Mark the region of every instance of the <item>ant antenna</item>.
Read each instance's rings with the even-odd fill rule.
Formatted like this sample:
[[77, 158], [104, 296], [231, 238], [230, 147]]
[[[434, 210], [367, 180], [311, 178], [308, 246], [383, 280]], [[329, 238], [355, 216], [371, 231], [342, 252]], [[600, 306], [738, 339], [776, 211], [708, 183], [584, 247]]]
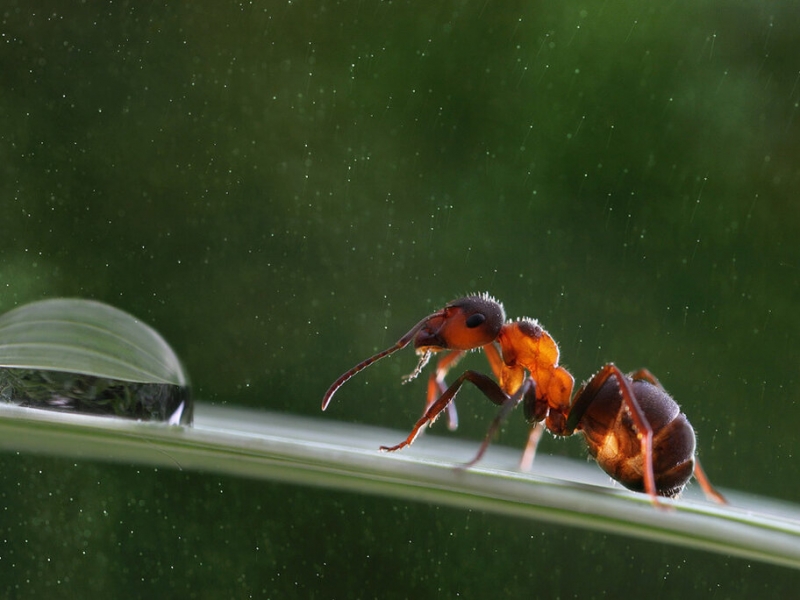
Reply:
[[343, 374], [332, 384], [325, 394], [323, 398], [321, 407], [324, 412], [336, 391], [348, 380], [362, 370], [379, 360], [407, 346], [414, 337], [427, 323], [431, 318], [443, 315], [443, 310], [428, 316], [419, 322], [409, 331], [403, 336], [391, 347], [359, 363], [354, 367]]

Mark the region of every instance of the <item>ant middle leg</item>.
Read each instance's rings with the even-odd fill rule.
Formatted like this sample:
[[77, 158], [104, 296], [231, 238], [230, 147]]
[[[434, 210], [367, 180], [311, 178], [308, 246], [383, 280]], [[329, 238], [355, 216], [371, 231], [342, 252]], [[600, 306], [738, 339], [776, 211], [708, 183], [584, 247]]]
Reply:
[[[474, 465], [483, 457], [491, 442], [503, 423], [514, 408], [521, 402], [528, 404], [535, 400], [535, 385], [532, 379], [526, 379], [521, 387], [513, 396], [508, 396], [498, 385], [496, 390], [501, 393], [506, 399], [500, 404], [501, 408], [493, 420], [475, 457], [471, 460], [463, 465], [463, 468], [468, 468]], [[494, 397], [490, 396], [482, 389], [489, 399], [496, 404], [498, 404], [499, 394]], [[534, 452], [541, 434], [540, 432], [534, 442], [533, 448]], [[529, 444], [534, 436], [533, 429], [529, 440]], [[522, 459], [525, 460], [524, 454]]]
[[468, 370], [461, 374], [443, 394], [430, 405], [423, 416], [417, 421], [408, 437], [402, 442], [394, 446], [382, 446], [380, 450], [388, 452], [396, 451], [412, 444], [426, 425], [434, 422], [439, 415], [452, 401], [465, 381], [469, 381], [474, 385], [495, 404], [502, 406], [509, 398], [496, 382], [487, 375], [474, 371]]
[[520, 461], [519, 468], [522, 472], [527, 472], [531, 470], [539, 443], [545, 430], [545, 425], [543, 421], [539, 421], [534, 424], [530, 431], [528, 439]]

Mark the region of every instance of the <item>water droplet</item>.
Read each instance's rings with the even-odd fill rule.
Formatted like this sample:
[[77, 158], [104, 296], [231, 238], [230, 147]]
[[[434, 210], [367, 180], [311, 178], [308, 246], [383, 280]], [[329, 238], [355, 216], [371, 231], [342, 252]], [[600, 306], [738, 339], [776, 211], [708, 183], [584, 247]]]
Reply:
[[174, 351], [156, 331], [127, 313], [100, 302], [76, 299], [57, 299], [31, 303], [0, 316], [0, 401], [35, 408], [167, 422], [171, 424], [191, 424], [193, 405], [187, 377]]

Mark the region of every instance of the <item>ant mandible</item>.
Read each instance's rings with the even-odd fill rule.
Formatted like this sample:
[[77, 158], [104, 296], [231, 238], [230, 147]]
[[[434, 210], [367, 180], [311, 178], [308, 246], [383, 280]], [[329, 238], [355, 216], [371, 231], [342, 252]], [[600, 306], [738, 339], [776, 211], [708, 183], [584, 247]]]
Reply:
[[[474, 465], [482, 457], [503, 421], [513, 408], [522, 403], [525, 417], [532, 427], [521, 464], [523, 469], [530, 468], [540, 436], [545, 428], [557, 436], [569, 436], [579, 432], [583, 433], [590, 453], [604, 471], [628, 489], [647, 493], [657, 505], [657, 496], [677, 497], [693, 474], [708, 497], [720, 503], [727, 501], [712, 487], [695, 454], [695, 433], [679, 406], [646, 368], [625, 376], [613, 363], [608, 363], [573, 394], [574, 379], [566, 369], [558, 364], [559, 350], [553, 338], [533, 319], [506, 320], [504, 307], [486, 293], [458, 299], [420, 321], [391, 347], [361, 362], [338, 378], [323, 396], [322, 410], [326, 409], [337, 389], [361, 370], [411, 343], [420, 357], [418, 365], [406, 380], [416, 378], [434, 353], [445, 352], [429, 379], [426, 411], [403, 442], [380, 450], [393, 452], [411, 444], [427, 424], [432, 423], [445, 408], [450, 408], [451, 427], [455, 426], [454, 398], [465, 381], [473, 384], [492, 402], [501, 408], [491, 425], [477, 454], [466, 466]], [[466, 351], [483, 349], [496, 380], [477, 371], [466, 370], [448, 387], [444, 378]]]

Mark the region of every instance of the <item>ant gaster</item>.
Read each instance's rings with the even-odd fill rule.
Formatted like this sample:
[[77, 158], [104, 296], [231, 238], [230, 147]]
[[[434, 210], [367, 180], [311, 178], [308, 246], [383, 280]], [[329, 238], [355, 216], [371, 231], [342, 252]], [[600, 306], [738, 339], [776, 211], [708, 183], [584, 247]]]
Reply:
[[[455, 428], [455, 413], [452, 402], [464, 382], [472, 383], [492, 402], [501, 407], [470, 466], [480, 460], [506, 416], [513, 408], [522, 402], [525, 417], [532, 427], [521, 464], [522, 469], [530, 468], [540, 436], [545, 428], [557, 436], [569, 436], [579, 432], [583, 434], [590, 453], [605, 472], [630, 490], [647, 493], [655, 504], [657, 496], [677, 497], [693, 474], [708, 497], [723, 504], [726, 500], [710, 484], [695, 455], [695, 433], [679, 406], [650, 372], [644, 369], [625, 375], [613, 363], [608, 363], [573, 394], [574, 380], [571, 374], [559, 364], [559, 350], [553, 338], [533, 319], [506, 320], [502, 305], [486, 293], [458, 299], [420, 321], [391, 347], [363, 361], [337, 379], [326, 392], [321, 405], [324, 411], [339, 387], [361, 370], [411, 343], [420, 357], [417, 367], [406, 379], [412, 379], [418, 375], [434, 353], [445, 352], [430, 377], [426, 410], [404, 442], [380, 450], [395, 451], [411, 444], [428, 423], [432, 423], [445, 408], [450, 409], [451, 428]], [[474, 370], [466, 370], [448, 387], [444, 378], [466, 351], [480, 348], [484, 351], [495, 379]]]

